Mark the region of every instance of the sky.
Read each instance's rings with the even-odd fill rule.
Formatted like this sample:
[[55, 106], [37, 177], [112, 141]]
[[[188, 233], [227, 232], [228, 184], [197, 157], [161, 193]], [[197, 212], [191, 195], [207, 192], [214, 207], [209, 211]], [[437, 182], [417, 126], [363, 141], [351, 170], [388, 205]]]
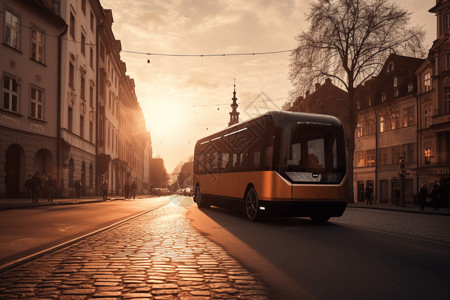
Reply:
[[[152, 137], [153, 156], [163, 158], [169, 174], [181, 162], [185, 162], [192, 156], [196, 140], [227, 127], [230, 117], [232, 97], [235, 83], [241, 122], [269, 110], [279, 110], [288, 99], [293, 88], [289, 79], [290, 53], [282, 53], [262, 55], [200, 57], [147, 55], [142, 53], [192, 55], [253, 53], [289, 50], [296, 47], [295, 37], [303, 30], [308, 30], [305, 15], [308, 11], [310, 0], [135, 0], [131, 1], [115, 0], [100, 0], [103, 7], [112, 10], [114, 20], [113, 32], [122, 45], [121, 59], [127, 64], [127, 74], [135, 80], [137, 97], [146, 120], [146, 126]], [[436, 36], [435, 15], [428, 12], [435, 1], [411, 0], [397, 1], [400, 7], [408, 9], [412, 13], [411, 20], [413, 24], [422, 26], [426, 33], [424, 45], [428, 50]]]

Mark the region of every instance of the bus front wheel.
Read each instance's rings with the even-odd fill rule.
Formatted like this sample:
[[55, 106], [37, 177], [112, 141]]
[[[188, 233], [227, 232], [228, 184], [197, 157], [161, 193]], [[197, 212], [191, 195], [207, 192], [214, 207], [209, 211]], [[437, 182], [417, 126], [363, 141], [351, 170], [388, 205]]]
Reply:
[[199, 185], [197, 185], [195, 189], [194, 198], [195, 196], [195, 201], [197, 204], [199, 208], [206, 208], [210, 207], [210, 206], [202, 196], [201, 190]]
[[259, 210], [258, 197], [255, 188], [252, 186], [250, 186], [247, 191], [245, 198], [245, 208], [246, 214], [249, 220], [254, 221], [256, 221], [260, 216]]

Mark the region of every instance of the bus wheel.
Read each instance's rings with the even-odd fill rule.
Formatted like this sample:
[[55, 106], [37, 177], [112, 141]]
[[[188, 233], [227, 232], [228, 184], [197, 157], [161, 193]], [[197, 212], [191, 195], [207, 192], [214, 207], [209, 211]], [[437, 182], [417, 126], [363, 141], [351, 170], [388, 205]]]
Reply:
[[194, 197], [197, 204], [199, 208], [208, 208], [210, 205], [203, 199], [199, 184], [197, 185], [195, 189]]
[[311, 219], [314, 223], [326, 223], [330, 218], [330, 216], [312, 216]]
[[255, 188], [252, 186], [248, 188], [245, 198], [245, 208], [246, 214], [249, 220], [254, 221], [256, 221], [259, 217], [258, 201], [258, 197]]

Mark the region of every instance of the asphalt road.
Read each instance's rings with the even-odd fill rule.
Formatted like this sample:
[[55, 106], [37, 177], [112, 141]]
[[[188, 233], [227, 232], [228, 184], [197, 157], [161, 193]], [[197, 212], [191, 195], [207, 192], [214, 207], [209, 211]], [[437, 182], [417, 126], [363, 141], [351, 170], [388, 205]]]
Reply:
[[13, 261], [89, 233], [120, 221], [142, 212], [154, 209], [163, 206], [169, 202], [169, 197], [162, 197], [160, 198], [155, 198], [119, 200], [85, 204], [53, 206], [37, 207], [38, 208], [0, 211], [0, 265]]
[[427, 216], [397, 212], [355, 209], [348, 209], [342, 218], [331, 219], [328, 224], [318, 225], [305, 218], [270, 219], [257, 223], [247, 221], [240, 212], [212, 208], [200, 210], [195, 205], [188, 208], [188, 216], [196, 228], [221, 246], [268, 286], [273, 299], [450, 299], [450, 286], [447, 281], [450, 276], [450, 239], [449, 234], [450, 220], [447, 216]]

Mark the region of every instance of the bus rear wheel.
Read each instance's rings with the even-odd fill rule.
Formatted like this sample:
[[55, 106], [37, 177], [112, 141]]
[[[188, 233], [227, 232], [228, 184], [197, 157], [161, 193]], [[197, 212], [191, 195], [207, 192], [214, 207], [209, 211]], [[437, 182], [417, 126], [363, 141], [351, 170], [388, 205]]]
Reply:
[[255, 188], [252, 186], [250, 186], [247, 191], [245, 198], [245, 209], [247, 217], [250, 221], [256, 221], [260, 217], [259, 208], [259, 202], [257, 194]]
[[202, 196], [201, 190], [199, 185], [197, 185], [195, 189], [194, 195], [195, 201], [196, 202], [198, 207], [201, 208], [206, 208], [210, 207], [209, 203], [206, 202], [206, 201]]

